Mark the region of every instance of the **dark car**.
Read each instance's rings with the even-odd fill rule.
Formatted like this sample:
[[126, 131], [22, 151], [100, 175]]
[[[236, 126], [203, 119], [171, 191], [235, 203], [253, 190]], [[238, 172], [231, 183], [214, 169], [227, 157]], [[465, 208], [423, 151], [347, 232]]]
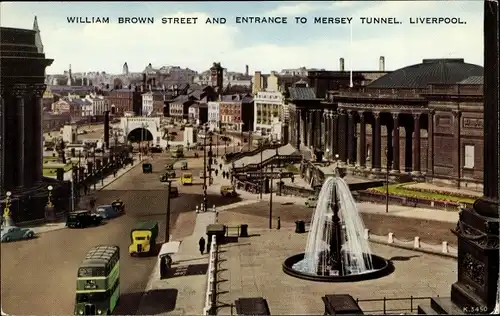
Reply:
[[143, 163], [142, 166], [143, 173], [151, 173], [153, 172], [152, 168], [152, 164], [150, 163]]
[[112, 205], [99, 205], [96, 210], [96, 214], [100, 216], [104, 219], [110, 219], [121, 216], [123, 212], [119, 207], [115, 207]]
[[91, 214], [91, 212], [87, 210], [79, 211], [70, 212], [67, 217], [66, 226], [72, 228], [84, 228], [90, 226], [97, 226], [101, 224], [103, 220], [103, 217], [97, 214]]
[[151, 153], [162, 153], [162, 148], [159, 146], [155, 146], [157, 147], [151, 147], [150, 150]]
[[116, 200], [115, 200], [111, 203], [111, 207], [112, 205], [113, 207], [118, 209], [118, 211], [124, 213], [125, 211], [125, 206], [124, 202], [118, 199]]

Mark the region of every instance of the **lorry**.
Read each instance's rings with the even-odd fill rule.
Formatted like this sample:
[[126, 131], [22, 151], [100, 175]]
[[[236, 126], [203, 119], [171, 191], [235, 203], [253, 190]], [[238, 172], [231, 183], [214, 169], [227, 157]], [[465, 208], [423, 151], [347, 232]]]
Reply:
[[156, 241], [158, 234], [159, 229], [157, 221], [145, 221], [137, 222], [135, 226], [131, 231], [131, 244], [129, 247], [129, 252], [131, 256], [134, 256], [146, 254], [151, 254], [155, 252], [156, 246]]

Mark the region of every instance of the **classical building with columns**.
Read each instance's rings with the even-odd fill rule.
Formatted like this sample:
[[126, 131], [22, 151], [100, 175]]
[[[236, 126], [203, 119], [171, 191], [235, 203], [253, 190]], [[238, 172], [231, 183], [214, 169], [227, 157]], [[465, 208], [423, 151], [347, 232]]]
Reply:
[[[45, 77], [45, 68], [51, 64], [53, 60], [45, 58], [36, 16], [32, 30], [8, 28], [0, 28], [0, 56], [2, 61], [0, 67], [1, 79], [0, 83], [1, 109], [1, 146], [0, 150], [1, 158], [0, 194], [4, 198], [6, 193], [10, 190], [12, 203], [11, 211], [14, 220], [25, 220], [36, 217], [43, 218], [44, 207], [48, 196], [47, 188], [50, 184], [53, 188], [53, 197], [68, 196], [66, 185], [56, 180], [43, 177], [42, 120], [43, 94], [46, 88], [44, 83]], [[67, 204], [63, 198], [58, 199], [55, 204]]]
[[300, 135], [291, 143], [300, 144], [325, 151], [327, 158], [334, 159], [338, 154], [338, 160], [354, 174], [372, 177], [383, 177], [388, 169], [392, 180], [401, 181], [410, 179], [442, 183], [462, 188], [481, 189], [483, 158], [482, 132], [483, 92], [482, 80], [483, 70], [481, 66], [465, 63], [463, 59], [428, 59], [419, 64], [406, 67], [387, 74], [363, 87], [346, 89], [339, 91], [329, 91], [325, 102], [314, 101], [290, 114], [296, 117], [294, 124]]

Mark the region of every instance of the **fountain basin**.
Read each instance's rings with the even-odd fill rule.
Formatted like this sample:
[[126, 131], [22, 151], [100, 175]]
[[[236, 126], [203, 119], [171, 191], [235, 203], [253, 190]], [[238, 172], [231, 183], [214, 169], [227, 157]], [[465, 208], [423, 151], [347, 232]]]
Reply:
[[373, 269], [367, 272], [356, 274], [351, 274], [342, 276], [320, 275], [298, 271], [292, 268], [295, 264], [303, 260], [305, 256], [305, 253], [301, 253], [287, 258], [283, 263], [282, 268], [284, 273], [293, 277], [299, 278], [301, 279], [319, 282], [355, 282], [359, 281], [377, 279], [388, 275], [394, 271], [394, 268], [391, 262], [379, 256], [371, 254]]

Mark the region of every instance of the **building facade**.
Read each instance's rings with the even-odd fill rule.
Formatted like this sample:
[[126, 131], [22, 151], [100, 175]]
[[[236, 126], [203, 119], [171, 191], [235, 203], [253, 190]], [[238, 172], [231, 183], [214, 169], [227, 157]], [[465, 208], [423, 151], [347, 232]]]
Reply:
[[44, 218], [48, 195], [48, 185], [53, 186], [52, 194], [58, 211], [65, 211], [70, 202], [67, 187], [64, 182], [43, 178], [43, 160], [42, 127], [43, 119], [42, 115], [43, 95], [46, 88], [45, 81], [45, 75], [46, 67], [52, 64], [53, 59], [46, 59], [36, 16], [31, 30], [0, 27], [0, 57], [2, 61], [0, 65], [0, 99], [2, 112], [0, 118], [0, 190], [2, 209], [4, 208], [6, 193], [10, 192], [11, 205], [10, 209], [12, 218], [15, 222], [32, 220]]
[[148, 92], [142, 94], [142, 113], [144, 116], [148, 116], [151, 115], [154, 109], [154, 105], [153, 104], [154, 102], [153, 97], [153, 93], [152, 91], [148, 91]]
[[[295, 103], [290, 113], [292, 126], [290, 126], [291, 142], [324, 151], [332, 157], [337, 154], [340, 161], [352, 172], [359, 175], [381, 177], [389, 170], [392, 179], [396, 181], [412, 179], [446, 184], [462, 188], [481, 189], [483, 167], [482, 130], [483, 123], [482, 115], [483, 109], [482, 80], [483, 68], [477, 65], [465, 63], [463, 59], [428, 59], [421, 63], [403, 68], [381, 77], [365, 86], [342, 91], [329, 91], [326, 100], [316, 105]], [[294, 131], [300, 132], [294, 135]]]
[[215, 131], [219, 129], [220, 125], [220, 103], [215, 101], [210, 101], [212, 102], [208, 102], [208, 124], [209, 128], [211, 131]]
[[275, 124], [275, 117], [279, 120], [282, 115], [283, 105], [284, 98], [282, 92], [258, 92], [254, 97], [254, 132], [259, 135], [265, 136], [270, 134], [273, 124]]

